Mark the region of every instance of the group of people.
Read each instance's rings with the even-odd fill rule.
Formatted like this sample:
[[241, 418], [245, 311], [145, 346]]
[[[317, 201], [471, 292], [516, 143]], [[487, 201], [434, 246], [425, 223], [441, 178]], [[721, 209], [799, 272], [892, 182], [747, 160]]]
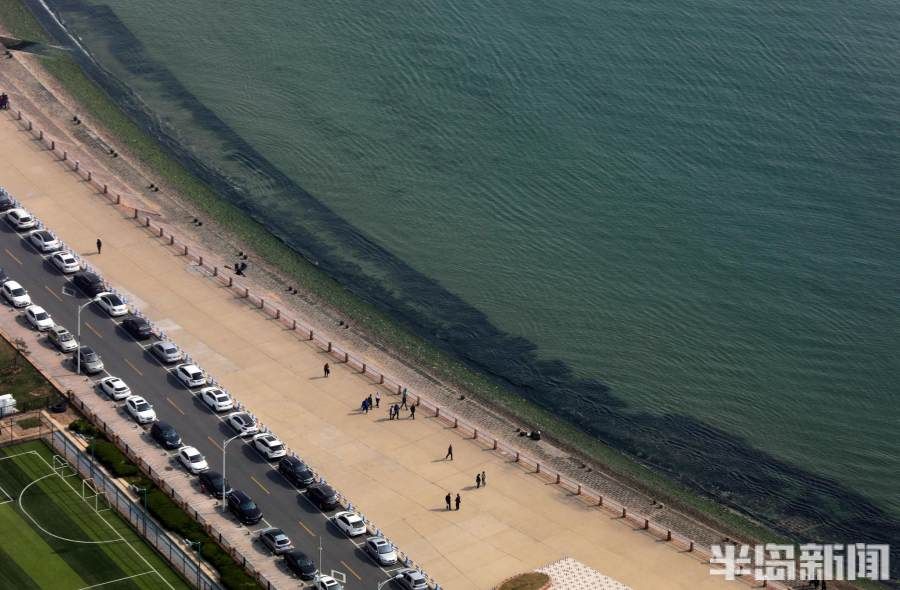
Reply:
[[[400, 420], [400, 413], [405, 404], [396, 403], [391, 405], [389, 409], [389, 420]], [[407, 408], [409, 411], [409, 418], [415, 420], [416, 405], [414, 404]]]
[[370, 394], [362, 401], [361, 408], [364, 413], [368, 413], [371, 409], [380, 407], [380, 403], [381, 399], [380, 392], [376, 391], [374, 394]]
[[9, 98], [7, 94], [6, 93], [2, 93], [1, 95], [0, 93], [0, 110], [8, 110], [9, 108]]
[[[460, 493], [455, 494], [455, 499], [452, 497], [450, 492], [447, 492], [445, 499], [446, 508], [448, 511], [454, 509], [452, 506], [455, 505], [455, 509], [456, 511], [460, 510], [461, 502], [461, 497]], [[476, 484], [476, 488], [486, 487], [486, 471], [481, 471], [480, 473], [476, 473], [475, 480]]]

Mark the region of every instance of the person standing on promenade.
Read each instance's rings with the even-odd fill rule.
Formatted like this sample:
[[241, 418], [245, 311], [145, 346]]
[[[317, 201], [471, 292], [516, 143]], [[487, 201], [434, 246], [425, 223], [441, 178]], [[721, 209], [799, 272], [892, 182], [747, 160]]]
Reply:
[[483, 471], [481, 473], [481, 484], [486, 487], [486, 473], [487, 472]]
[[102, 242], [100, 238], [97, 238], [96, 243], [97, 255], [101, 254], [102, 246]]
[[414, 420], [415, 418], [415, 416], [416, 406], [414, 405], [409, 408], [410, 412], [410, 418]]
[[481, 477], [480, 473], [478, 474], [476, 474], [475, 483], [476, 481], [476, 489], [480, 488], [481, 486]]
[[330, 367], [328, 363], [325, 363], [323, 369], [324, 376], [325, 378], [329, 377], [330, 373]]
[[445, 497], [446, 507], [448, 511], [451, 510], [451, 496], [450, 492], [448, 492]]
[[407, 401], [407, 388], [404, 387], [401, 397], [401, 402], [400, 407], [403, 408], [408, 408]]
[[449, 457], [449, 460], [453, 461], [453, 451], [452, 442], [448, 447], [447, 453], [444, 458], [446, 461]]
[[455, 508], [458, 512], [459, 511], [461, 503], [461, 497], [459, 493], [457, 493], [455, 499]]
[[375, 408], [379, 408], [381, 399], [380, 392], [376, 391], [374, 395], [375, 403]]

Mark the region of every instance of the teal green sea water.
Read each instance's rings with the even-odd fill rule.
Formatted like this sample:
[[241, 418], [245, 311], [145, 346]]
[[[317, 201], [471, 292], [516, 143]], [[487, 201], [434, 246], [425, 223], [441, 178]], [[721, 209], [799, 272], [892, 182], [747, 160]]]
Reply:
[[[536, 2], [460, 0], [409, 2], [212, 2], [53, 1], [49, 3], [103, 69], [126, 85], [166, 132], [236, 188], [237, 202], [314, 257], [323, 252], [352, 266], [360, 290], [380, 288], [398, 301], [392, 312], [417, 318], [433, 338], [515, 384], [544, 379], [529, 395], [640, 455], [642, 445], [668, 424], [686, 440], [709, 440], [708, 457], [723, 457], [722, 479], [688, 465], [706, 455], [672, 441], [664, 464], [707, 491], [725, 498], [736, 492], [751, 512], [772, 518], [770, 495], [800, 506], [777, 512], [800, 531], [813, 517], [802, 507], [804, 486], [812, 488], [824, 509], [875, 524], [900, 521], [900, 362], [900, 266], [900, 5], [882, 0], [762, 3], [686, 0]], [[513, 342], [534, 346], [534, 364], [479, 339], [485, 319]], [[357, 231], [353, 236], [292, 200], [296, 184]], [[275, 178], [234, 146], [236, 136], [284, 176]], [[635, 422], [605, 424], [603, 415], [612, 398]], [[563, 366], [567, 380], [604, 384], [555, 391], [553, 371]], [[794, 470], [802, 472], [799, 496], [778, 487]], [[396, 278], [412, 273], [433, 280], [426, 292]], [[873, 503], [856, 513], [859, 497]], [[473, 313], [455, 313], [462, 301]]]

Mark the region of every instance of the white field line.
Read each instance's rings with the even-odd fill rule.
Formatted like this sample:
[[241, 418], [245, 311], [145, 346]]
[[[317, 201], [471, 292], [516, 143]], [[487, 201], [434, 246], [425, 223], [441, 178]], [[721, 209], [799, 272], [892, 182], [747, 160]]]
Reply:
[[159, 573], [155, 570], [145, 572], [141, 573], [108, 581], [85, 587], [78, 590], [87, 590], [92, 588], [96, 588], [104, 585], [135, 578], [141, 576], [153, 573]]

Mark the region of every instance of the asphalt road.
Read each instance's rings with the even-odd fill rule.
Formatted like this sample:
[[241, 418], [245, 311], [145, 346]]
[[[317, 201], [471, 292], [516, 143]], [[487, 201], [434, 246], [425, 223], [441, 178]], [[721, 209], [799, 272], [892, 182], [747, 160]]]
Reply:
[[[361, 548], [365, 537], [349, 538], [332, 524], [324, 514], [286, 480], [250, 445], [238, 439], [227, 445], [227, 478], [232, 487], [248, 493], [261, 508], [265, 520], [248, 528], [253, 532], [271, 525], [283, 529], [296, 546], [318, 563], [320, 542], [323, 556], [321, 573], [335, 576], [348, 590], [360, 588], [372, 589], [402, 568], [399, 564], [388, 568], [379, 567]], [[145, 350], [155, 339], [138, 343], [118, 325], [126, 317], [112, 319], [94, 303], [82, 311], [81, 341], [100, 353], [106, 372], [90, 377], [95, 382], [108, 375], [120, 377], [129, 385], [134, 394], [143, 396], [153, 405], [159, 419], [173, 425], [182, 436], [183, 444], [195, 446], [206, 458], [212, 470], [221, 471], [223, 441], [236, 434], [221, 417], [208, 410], [199, 397], [183, 386], [169, 370]], [[12, 280], [18, 281], [29, 293], [34, 303], [44, 308], [56, 322], [76, 334], [76, 313], [78, 306], [90, 301], [49, 260], [49, 255], [39, 253], [24, 237], [27, 232], [17, 233], [5, 221], [0, 221], [0, 264]], [[145, 432], [146, 452], [169, 453], [173, 470], [179, 476], [193, 479], [195, 489], [200, 490], [195, 477], [188, 474], [178, 462], [174, 451], [163, 451]], [[61, 365], [74, 372], [74, 363], [68, 354], [59, 356]], [[132, 420], [120, 402], [116, 402], [125, 425]], [[21, 311], [6, 305], [7, 313], [19, 313], [22, 325], [28, 325]], [[253, 545], [262, 557], [268, 554], [257, 540]], [[54, 348], [43, 336], [40, 344]], [[106, 399], [105, 395], [95, 386], [96, 394]], [[242, 526], [229, 515], [236, 528]], [[395, 581], [386, 587], [397, 586]]]

